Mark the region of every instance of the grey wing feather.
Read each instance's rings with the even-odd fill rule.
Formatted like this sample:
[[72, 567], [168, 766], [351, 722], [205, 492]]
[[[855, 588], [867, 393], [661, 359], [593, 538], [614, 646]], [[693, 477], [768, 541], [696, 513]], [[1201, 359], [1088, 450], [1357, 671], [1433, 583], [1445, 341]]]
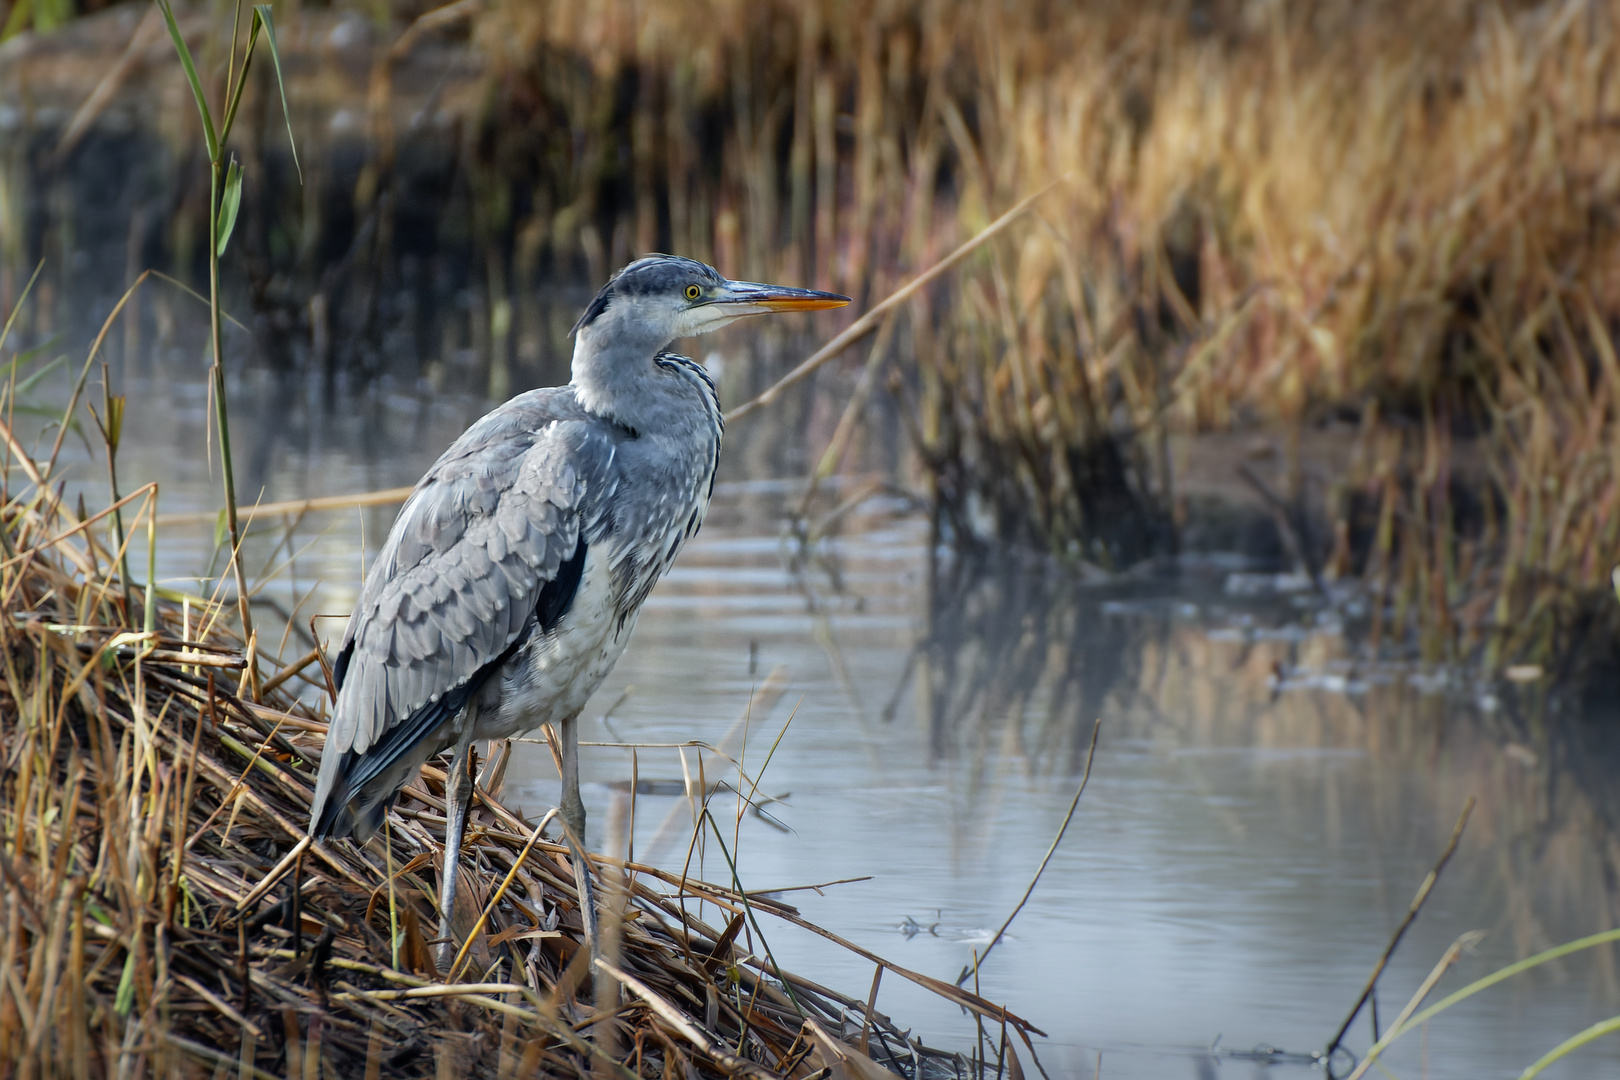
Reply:
[[[324, 748], [312, 820], [330, 818], [329, 798], [353, 794], [341, 774], [412, 716], [465, 684], [519, 640], [545, 586], [574, 554], [583, 534], [590, 536], [613, 495], [618, 429], [576, 408], [566, 391], [537, 391], [517, 397], [473, 425], [436, 463], [406, 502], [365, 582], [339, 653], [340, 690]], [[360, 771], [375, 776], [381, 762]]]

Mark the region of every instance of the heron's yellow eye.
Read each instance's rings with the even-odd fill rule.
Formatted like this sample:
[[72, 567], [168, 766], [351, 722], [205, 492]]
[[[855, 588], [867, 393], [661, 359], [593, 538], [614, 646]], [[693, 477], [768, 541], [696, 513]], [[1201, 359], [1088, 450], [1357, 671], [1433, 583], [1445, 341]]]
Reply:
[[701, 294], [701, 288], [696, 284], [689, 284], [685, 290], [685, 295], [688, 300], [697, 300]]

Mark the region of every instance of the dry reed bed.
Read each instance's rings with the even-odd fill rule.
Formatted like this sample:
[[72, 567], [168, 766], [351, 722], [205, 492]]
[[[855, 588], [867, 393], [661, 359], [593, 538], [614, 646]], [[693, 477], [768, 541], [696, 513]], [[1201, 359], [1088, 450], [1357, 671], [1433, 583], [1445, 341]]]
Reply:
[[[975, 1013], [1002, 1040], [991, 1069], [1015, 1059], [1005, 1040], [1032, 1032], [1027, 1023], [967, 991], [896, 967], [805, 922], [789, 904], [598, 854], [578, 860], [480, 788], [464, 858], [476, 910], [456, 914], [464, 938], [481, 909], [487, 916], [448, 985], [434, 966], [431, 932], [443, 831], [443, 773], [429, 766], [403, 798], [387, 832], [368, 845], [309, 843], [304, 830], [324, 723], [288, 686], [325, 683], [316, 667], [269, 677], [257, 703], [242, 680], [243, 649], [225, 630], [207, 631], [209, 610], [153, 603], [142, 635], [120, 629], [142, 621], [142, 593], [105, 572], [115, 561], [68, 510], [39, 490], [8, 505], [0, 583], [7, 618], [0, 625], [0, 925], [0, 1076], [217, 1076], [289, 1077], [463, 1075], [687, 1076], [954, 1075], [975, 1065], [909, 1041], [870, 1000], [855, 999], [775, 968], [761, 923], [776, 920], [806, 928]], [[707, 926], [698, 913], [718, 910], [725, 925]]]
[[1309, 4], [993, 5], [971, 2], [776, 5], [713, 3], [491, 4], [473, 17], [473, 35], [512, 94], [493, 95], [483, 128], [499, 175], [523, 174], [518, 156], [567, 132], [581, 148], [532, 183], [515, 256], [584, 251], [598, 270], [632, 251], [665, 243], [748, 273], [796, 276], [874, 300], [1027, 192], [1066, 177], [1029, 218], [976, 259], [959, 285], [917, 299], [894, 338], [892, 382], [941, 504], [942, 524], [956, 532], [1118, 567], [1174, 545], [1178, 508], [1166, 435], [1268, 423], [1288, 432], [1347, 413], [1363, 432], [1355, 466], [1325, 490], [1306, 492], [1296, 454], [1277, 485], [1286, 502], [1326, 504], [1327, 528], [1306, 557], [1328, 574], [1361, 574], [1392, 612], [1372, 633], [1413, 641], [1427, 657], [1552, 655], [1606, 577], [1620, 536], [1620, 370], [1614, 361], [1620, 297], [1620, 3]]
[[[370, 41], [335, 47], [332, 16], [310, 10], [287, 24], [295, 129], [360, 149], [358, 175], [317, 170], [303, 189], [291, 180], [273, 110], [250, 98], [242, 142], [251, 175], [239, 246], [249, 276], [322, 342], [366, 339], [391, 288], [402, 237], [466, 253], [478, 282], [466, 332], [496, 398], [563, 356], [575, 305], [546, 282], [596, 281], [637, 252], [658, 247], [709, 260], [735, 276], [802, 281], [876, 300], [1022, 196], [1063, 177], [1032, 214], [970, 261], [959, 281], [914, 298], [869, 362], [894, 392], [939, 504], [941, 530], [1117, 567], [1174, 546], [1180, 513], [1168, 435], [1268, 424], [1292, 447], [1301, 428], [1340, 416], [1360, 426], [1360, 449], [1350, 469], [1312, 491], [1296, 454], [1275, 482], [1280, 500], [1326, 517], [1306, 555], [1326, 577], [1357, 575], [1379, 596], [1374, 641], [1394, 640], [1429, 657], [1549, 658], [1579, 633], [1614, 630], [1590, 615], [1619, 539], [1620, 378], [1614, 344], [1620, 303], [1620, 1], [1269, 4], [1167, 0], [1147, 5], [821, 2], [468, 0], [424, 13], [421, 4], [368, 5]], [[8, 274], [27, 273], [26, 223], [13, 208], [0, 224]], [[171, 94], [160, 113], [177, 148], [192, 142], [191, 109]], [[426, 92], [453, 124], [411, 126]], [[183, 91], [133, 72], [124, 93]], [[846, 457], [882, 433], [857, 428]], [[194, 7], [197, 37], [218, 28]]]

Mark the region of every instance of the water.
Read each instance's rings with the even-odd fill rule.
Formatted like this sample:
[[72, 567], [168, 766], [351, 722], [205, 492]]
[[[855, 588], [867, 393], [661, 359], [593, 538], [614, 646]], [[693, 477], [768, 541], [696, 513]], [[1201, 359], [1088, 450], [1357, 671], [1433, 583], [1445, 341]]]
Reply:
[[[1090, 1076], [1100, 1052], [1107, 1077], [1261, 1073], [1263, 1066], [1211, 1057], [1209, 1047], [1320, 1049], [1338, 1026], [1441, 847], [1468, 792], [1481, 799], [1470, 833], [1385, 977], [1380, 1006], [1386, 1024], [1458, 933], [1483, 928], [1490, 936], [1441, 985], [1444, 992], [1542, 946], [1609, 927], [1614, 893], [1590, 867], [1604, 841], [1578, 806], [1555, 811], [1524, 746], [1511, 751], [1397, 681], [1356, 701], [1322, 689], [1287, 690], [1271, 700], [1270, 662], [1298, 646], [1332, 652], [1331, 633], [1269, 648], [1264, 635], [1232, 633], [1242, 617], [1219, 612], [1219, 593], [1193, 612], [1184, 597], [1113, 618], [1157, 621], [1135, 684], [1156, 695], [1109, 706], [1091, 782], [1074, 822], [1031, 899], [980, 974], [981, 991], [1049, 1032], [1042, 1059], [1064, 1075]], [[631, 647], [588, 711], [584, 738], [647, 743], [723, 739], [767, 670], [781, 665], [791, 686], [772, 711], [752, 718], [748, 760], [757, 763], [792, 714], [761, 789], [787, 801], [770, 809], [793, 833], [745, 816], [738, 841], [744, 884], [764, 889], [870, 875], [871, 880], [795, 896], [806, 917], [910, 969], [952, 980], [1014, 907], [1067, 811], [1077, 778], [1007, 748], [935, 759], [932, 732], [908, 699], [892, 722], [879, 717], [922, 630], [923, 530], [916, 521], [876, 512], [836, 545], [847, 596], [828, 604], [786, 571], [757, 487], [739, 484], [720, 493], [720, 511], [649, 603]], [[1620, 999], [1610, 958], [1587, 956], [1474, 999], [1397, 1048], [1389, 1065], [1401, 1077], [1511, 1075], [1568, 1035], [1615, 1012]], [[787, 929], [767, 932], [780, 963], [858, 996], [870, 985], [871, 965]], [[878, 1004], [934, 1044], [967, 1046], [975, 1030], [960, 1014], [889, 974]], [[611, 782], [630, 775], [625, 751], [586, 751], [587, 803], [596, 823], [607, 816]], [[646, 851], [666, 814], [682, 825], [678, 861], [690, 819], [684, 799], [641, 796], [637, 812], [637, 853]], [[556, 797], [550, 767], [534, 755], [515, 793], [536, 808]], [[1548, 1076], [1620, 1073], [1620, 1047], [1607, 1046]], [[681, 778], [675, 751], [641, 751], [641, 777]], [[705, 871], [724, 875], [717, 853]]]
[[[1436, 696], [1432, 673], [1355, 667], [1338, 625], [1215, 560], [1185, 579], [1089, 588], [1015, 577], [930, 597], [925, 524], [898, 501], [870, 501], [801, 569], [780, 534], [797, 487], [770, 477], [783, 458], [754, 450], [741, 431], [707, 526], [647, 604], [628, 652], [586, 711], [582, 738], [595, 742], [723, 744], [746, 711], [748, 771], [771, 759], [760, 788], [786, 832], [750, 814], [736, 827], [739, 873], [748, 889], [781, 889], [855, 877], [869, 880], [786, 894], [813, 921], [914, 971], [953, 980], [1017, 903], [1071, 803], [1092, 715], [1105, 720], [1090, 785], [1045, 877], [978, 975], [981, 992], [1049, 1033], [1036, 1047], [1053, 1076], [1121, 1077], [1307, 1075], [1305, 1064], [1266, 1065], [1225, 1054], [1263, 1044], [1299, 1053], [1321, 1048], [1340, 1023], [1470, 794], [1480, 802], [1457, 855], [1384, 977], [1378, 1006], [1386, 1024], [1456, 936], [1479, 928], [1488, 934], [1440, 983], [1443, 992], [1535, 950], [1615, 925], [1617, 846], [1604, 780], [1614, 759], [1589, 749], [1590, 729], [1526, 726], [1534, 685], [1508, 700]], [[233, 387], [237, 457], [248, 502], [406, 485], [484, 406], [475, 398], [386, 384], [350, 394], [331, 412], [318, 384], [249, 369]], [[1564, 1038], [1620, 1010], [1614, 956], [1601, 950], [1566, 960], [1476, 997], [1397, 1045], [1387, 1064], [1400, 1077], [1511, 1076]], [[207, 469], [205, 396], [198, 365], [126, 372], [132, 404], [121, 465], [125, 488], [157, 478], [167, 515], [217, 506], [217, 479]], [[293, 618], [286, 656], [311, 615], [346, 613], [392, 509], [313, 515], [285, 534], [280, 521], [249, 545], [249, 568], [277, 571], [264, 596]], [[782, 965], [858, 997], [871, 987], [872, 965], [791, 927], [766, 925], [768, 946]], [[890, 972], [882, 981], [877, 1006], [932, 1044], [970, 1049], [977, 1034], [970, 1019]], [[679, 868], [691, 829], [685, 797], [647, 794], [635, 800], [636, 858]], [[627, 750], [591, 746], [584, 751], [585, 796], [598, 841], [632, 771]], [[159, 575], [188, 589], [210, 561], [212, 526], [198, 523], [164, 528]], [[557, 797], [549, 757], [527, 744], [507, 776], [505, 796], [533, 814]], [[1548, 1077], [1620, 1076], [1620, 1040], [1588, 1046]], [[680, 782], [683, 762], [674, 748], [640, 750], [642, 780]], [[724, 880], [726, 865], [712, 841], [700, 861], [703, 876]], [[99, 474], [86, 463], [77, 474], [95, 501]], [[719, 780], [723, 761], [703, 756], [703, 779]], [[1358, 1050], [1371, 1041], [1365, 1018], [1350, 1037]], [[720, 347], [745, 358], [748, 339], [728, 338]], [[730, 823], [735, 801], [716, 797], [717, 816]], [[773, 673], [781, 694], [758, 699]]]

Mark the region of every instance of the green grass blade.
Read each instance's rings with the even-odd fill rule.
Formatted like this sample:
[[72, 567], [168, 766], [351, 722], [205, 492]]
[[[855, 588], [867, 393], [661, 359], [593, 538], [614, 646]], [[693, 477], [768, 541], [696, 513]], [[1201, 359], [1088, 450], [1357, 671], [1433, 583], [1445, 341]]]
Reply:
[[1467, 985], [1414, 1016], [1398, 1030], [1385, 1037], [1390, 1040], [1410, 1030], [1462, 1000], [1522, 972], [1572, 953], [1607, 943], [1620, 941], [1620, 928], [1575, 940], [1542, 952], [1510, 965]]
[[[4, 366], [5, 373], [9, 375], [12, 371], [18, 371], [32, 364], [34, 360], [59, 343], [65, 335], [61, 332], [56, 332], [42, 342], [27, 349], [18, 351]], [[3, 337], [0, 337], [0, 345], [3, 345]]]
[[736, 863], [724, 842], [723, 833], [706, 804], [702, 816], [711, 827], [731, 875], [733, 885], [741, 903], [746, 918], [760, 942], [780, 984], [801, 1017], [806, 1015], [789, 981], [778, 964], [755, 915], [746, 890], [741, 882]]
[[114, 1005], [115, 1011], [121, 1016], [128, 1016], [134, 1004], [135, 994], [134, 980], [135, 974], [135, 954], [132, 952], [127, 955], [125, 964], [116, 991]]
[[26, 300], [42, 271], [45, 261], [41, 259], [19, 297], [0, 332], [0, 347], [3, 347], [5, 341], [9, 335], [13, 325]]
[[251, 65], [260, 27], [260, 21], [256, 18], [251, 20], [249, 38], [245, 48], [242, 67], [233, 87], [228, 84], [228, 102], [224, 121], [221, 127], [220, 136], [222, 145], [227, 143], [242, 99], [244, 95], [246, 81]]
[[[154, 268], [142, 272], [147, 273], [171, 285], [205, 305], [209, 304], [208, 298], [202, 295], [183, 282]], [[221, 318], [244, 331], [250, 330], [247, 326], [226, 311], [221, 309]]]
[[192, 57], [180, 31], [169, 0], [155, 0], [163, 14], [170, 36], [175, 46], [201, 116], [211, 162], [217, 161], [219, 153], [219, 143], [203, 90]]
[[46, 375], [60, 367], [65, 367], [68, 358], [64, 355], [59, 355], [39, 369], [31, 373], [16, 385], [15, 394], [20, 397], [31, 391]]
[[1606, 1034], [1620, 1031], [1620, 1017], [1614, 1017], [1595, 1024], [1561, 1043], [1524, 1070], [1520, 1075], [1519, 1080], [1529, 1080], [1573, 1051]]
[[1534, 967], [1579, 951], [1620, 940], [1620, 928], [1581, 938], [1547, 950], [1505, 967], [1467, 985], [1413, 1016], [1398, 1028], [1388, 1031], [1369, 1050], [1364, 1060], [1371, 1063], [1397, 1039], [1443, 1011], [1473, 995]]
[[222, 258], [226, 249], [237, 219], [242, 194], [242, 168], [233, 155], [228, 169], [225, 187], [219, 212], [218, 235], [216, 254]]
[[[41, 405], [27, 402], [17, 402], [10, 405], [9, 409], [20, 415], [32, 416], [51, 421], [53, 427], [62, 421], [61, 410], [54, 406]], [[67, 426], [70, 431], [80, 431], [76, 420]]]
[[302, 184], [302, 175], [292, 129], [277, 41], [273, 25], [271, 4], [256, 4], [253, 9], [255, 18], [263, 24], [275, 71], [282, 104], [283, 111], [296, 171]]
[[22, 32], [32, 19], [32, 5], [29, 0], [20, 0], [12, 8], [4, 23], [0, 28], [0, 44]]

